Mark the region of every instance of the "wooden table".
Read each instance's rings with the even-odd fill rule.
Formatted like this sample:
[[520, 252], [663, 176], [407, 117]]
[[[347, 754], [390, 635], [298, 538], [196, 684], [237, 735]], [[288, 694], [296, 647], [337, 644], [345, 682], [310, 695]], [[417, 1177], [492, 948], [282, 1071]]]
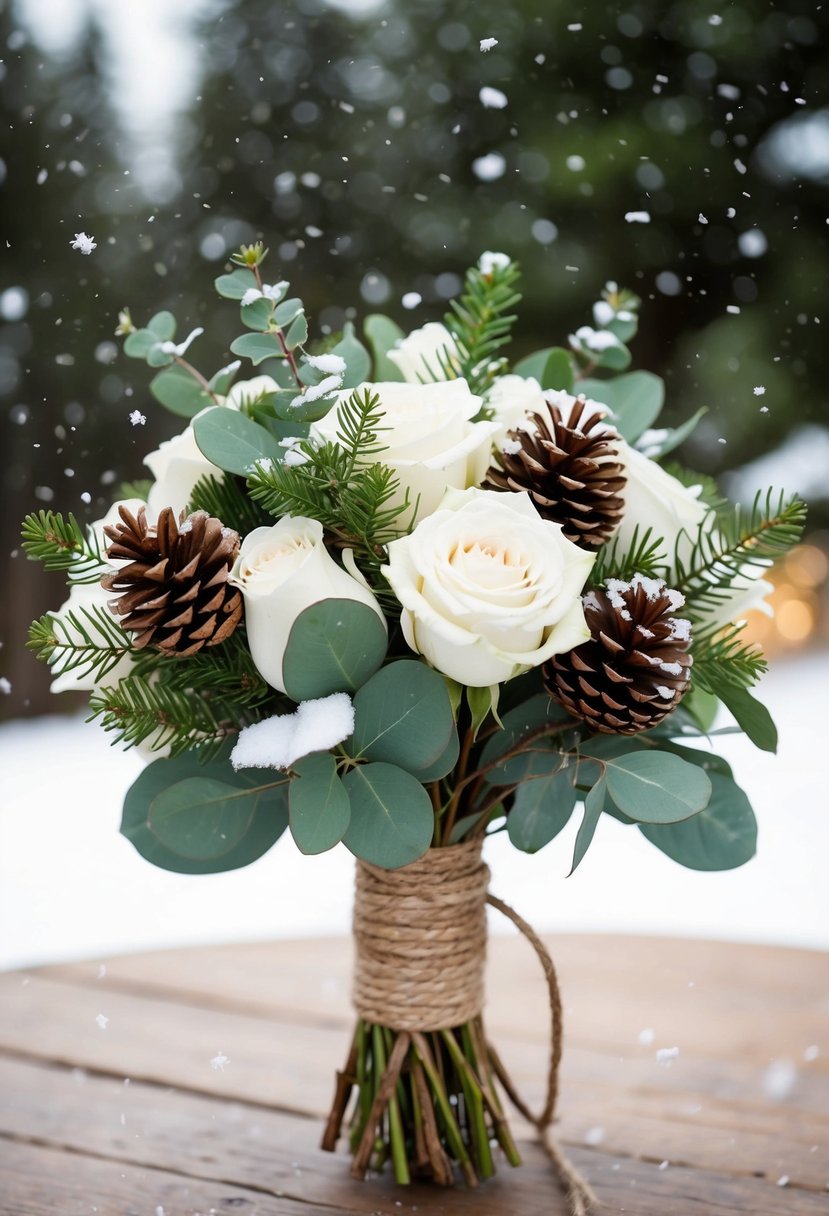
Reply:
[[[522, 1169], [499, 1168], [498, 1178], [475, 1191], [396, 1187], [387, 1176], [352, 1183], [345, 1154], [327, 1155], [317, 1147], [335, 1068], [342, 1066], [351, 1016], [348, 1001], [350, 945], [345, 939], [175, 950], [0, 975], [0, 1212], [5, 1216], [231, 1216], [347, 1216], [548, 1214], [565, 1212], [542, 1153], [528, 1141]], [[610, 1213], [704, 1216], [829, 1213], [829, 955], [806, 951], [668, 939], [567, 935], [548, 942], [559, 966], [567, 1019], [558, 1134]], [[544, 992], [538, 964], [524, 943], [513, 937], [490, 942], [488, 1029], [527, 1095], [540, 1097], [546, 1065]], [[680, 1049], [668, 1065], [656, 1058], [661, 1048]]]

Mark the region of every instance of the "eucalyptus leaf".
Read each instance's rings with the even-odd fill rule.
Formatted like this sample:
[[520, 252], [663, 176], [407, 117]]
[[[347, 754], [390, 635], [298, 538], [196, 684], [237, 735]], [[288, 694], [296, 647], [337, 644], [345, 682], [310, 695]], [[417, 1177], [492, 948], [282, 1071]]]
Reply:
[[622, 318], [616, 315], [605, 325], [602, 327], [611, 333], [623, 343], [627, 343], [636, 335], [638, 328], [638, 322], [635, 314], [631, 314], [630, 318]]
[[635, 821], [647, 823], [670, 823], [683, 820], [700, 811], [707, 805], [711, 795], [711, 783], [707, 774], [700, 768], [671, 753], [662, 751], [637, 751], [605, 762], [606, 780], [609, 793], [617, 807]]
[[425, 853], [431, 844], [434, 828], [434, 815], [430, 798], [423, 786], [409, 773], [394, 765], [380, 762], [357, 766], [342, 779], [350, 800], [351, 819], [343, 840], [348, 849], [360, 859], [385, 868], [394, 869], [416, 860]]
[[171, 312], [164, 310], [154, 315], [147, 323], [147, 329], [154, 334], [156, 341], [165, 342], [173, 339], [176, 331], [176, 320]]
[[701, 407], [688, 419], [678, 427], [665, 432], [663, 437], [647, 448], [647, 453], [650, 458], [658, 459], [671, 452], [682, 444], [695, 429], [701, 419], [707, 412], [707, 407]]
[[549, 347], [536, 352], [519, 360], [512, 369], [513, 373], [527, 379], [531, 378], [536, 380], [542, 388], [572, 390], [574, 376], [572, 360], [567, 351], [559, 347]]
[[371, 367], [371, 360], [368, 352], [361, 342], [356, 337], [353, 324], [347, 321], [344, 326], [342, 339], [333, 349], [331, 353], [338, 355], [345, 360], [346, 366], [342, 388], [354, 388], [369, 379]]
[[295, 775], [289, 786], [289, 815], [290, 829], [296, 844], [303, 854], [314, 855], [327, 851], [342, 839], [348, 827], [351, 813], [349, 797], [337, 771], [335, 758], [329, 752], [318, 752], [304, 757], [292, 765]]
[[304, 307], [302, 300], [298, 298], [290, 298], [277, 305], [274, 315], [274, 319], [277, 325], [283, 330], [292, 323], [297, 317], [303, 313]]
[[568, 771], [560, 771], [526, 780], [517, 790], [507, 818], [507, 831], [511, 843], [520, 850], [529, 853], [535, 853], [551, 841], [569, 821], [577, 801], [577, 795], [572, 782], [572, 773]]
[[585, 379], [578, 382], [578, 390], [589, 397], [607, 405], [614, 413], [613, 423], [627, 441], [633, 443], [646, 430], [651, 427], [659, 415], [664, 402], [665, 390], [664, 382], [651, 372], [637, 371], [608, 380]]
[[142, 328], [134, 331], [126, 337], [123, 348], [125, 353], [128, 357], [145, 359], [149, 351], [158, 341], [157, 336], [147, 328]]
[[338, 598], [328, 598], [312, 604], [298, 615], [291, 628], [283, 657], [283, 682], [289, 696], [297, 702], [326, 696], [336, 692], [354, 692], [376, 673], [386, 654], [387, 638], [385, 624], [374, 610], [361, 601]]
[[594, 836], [598, 822], [605, 807], [607, 795], [606, 782], [602, 779], [593, 786], [585, 798], [583, 818], [576, 837], [572, 865], [568, 876], [572, 875], [582, 860]]
[[263, 854], [282, 835], [288, 822], [287, 783], [273, 773], [266, 776], [256, 769], [236, 773], [225, 758], [202, 765], [192, 751], [171, 759], [160, 759], [146, 766], [126, 794], [120, 831], [146, 860], [169, 871], [192, 874], [221, 872], [247, 865]]
[[159, 368], [169, 366], [174, 360], [174, 355], [162, 349], [162, 343], [159, 341], [150, 347], [146, 355], [146, 361], [149, 367]]
[[756, 851], [757, 827], [755, 816], [748, 799], [743, 790], [727, 777], [717, 772], [711, 772], [712, 794], [708, 806], [690, 819], [670, 825], [639, 825], [641, 832], [650, 842], [675, 861], [688, 868], [703, 871], [718, 871], [739, 867], [751, 859]]
[[157, 400], [174, 414], [189, 418], [214, 403], [211, 397], [199, 384], [189, 372], [178, 366], [173, 366], [160, 372], [154, 377], [149, 386], [150, 391]]
[[228, 393], [239, 370], [241, 363], [239, 360], [235, 360], [215, 373], [209, 382], [209, 386], [212, 391], [220, 396], [224, 396]]
[[239, 268], [230, 273], [222, 275], [215, 279], [214, 285], [219, 295], [229, 299], [241, 300], [247, 291], [258, 287], [256, 278], [252, 271], [243, 268]]
[[219, 406], [206, 411], [193, 420], [193, 429], [197, 445], [204, 456], [221, 470], [246, 477], [257, 460], [267, 459], [281, 463], [285, 451], [268, 431], [239, 411]]
[[256, 333], [248, 333], [237, 337], [231, 344], [230, 349], [232, 353], [249, 358], [255, 367], [268, 359], [280, 359], [285, 357], [278, 340], [274, 334]]
[[404, 380], [403, 373], [387, 355], [405, 336], [403, 330], [391, 319], [381, 314], [370, 314], [364, 321], [363, 330], [373, 356], [373, 381], [378, 382], [396, 382]]
[[381, 668], [360, 689], [354, 698], [355, 724], [353, 739], [353, 756], [397, 765], [416, 776], [420, 780], [433, 779], [421, 774], [431, 772], [436, 763], [444, 758], [456, 730], [449, 696], [443, 677], [424, 663], [403, 659]]
[[267, 330], [273, 313], [273, 303], [268, 297], [260, 297], [250, 303], [241, 307], [240, 312], [241, 321], [249, 329], [261, 332]]
[[632, 358], [630, 350], [621, 343], [617, 345], [609, 346], [598, 353], [597, 365], [599, 368], [617, 371], [623, 371], [630, 365]]
[[[478, 767], [486, 769], [485, 781], [492, 785], [507, 785], [521, 779], [525, 771], [526, 757], [514, 757], [497, 766], [493, 764], [501, 756], [513, 750], [523, 738], [545, 725], [566, 719], [566, 714], [546, 693], [540, 693], [530, 698], [502, 716], [503, 729], [492, 735], [486, 742], [478, 762]], [[555, 745], [543, 737], [532, 747], [540, 752], [548, 749], [557, 755]], [[514, 767], [516, 759], [520, 764]]]
[[295, 318], [290, 325], [285, 334], [285, 342], [288, 349], [292, 351], [301, 346], [308, 340], [308, 326], [307, 319], [304, 313], [300, 313]]
[[740, 727], [754, 744], [760, 749], [773, 753], [777, 751], [778, 736], [776, 727], [767, 708], [748, 691], [723, 680], [716, 686], [716, 692], [719, 698], [731, 713]]

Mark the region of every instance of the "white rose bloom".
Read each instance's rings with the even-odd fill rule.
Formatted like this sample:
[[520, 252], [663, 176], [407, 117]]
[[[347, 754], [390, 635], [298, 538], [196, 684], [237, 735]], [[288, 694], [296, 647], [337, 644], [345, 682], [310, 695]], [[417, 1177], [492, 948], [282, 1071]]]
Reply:
[[251, 403], [263, 395], [277, 391], [279, 387], [275, 380], [267, 375], [260, 375], [245, 381], [237, 382], [232, 386], [224, 400], [224, 407], [239, 410], [244, 403]]
[[439, 509], [421, 522], [411, 534], [389, 543], [385, 574], [402, 606], [401, 624], [407, 644], [444, 674], [470, 687], [486, 687], [505, 681], [589, 639], [580, 596], [595, 557], [563, 537], [560, 525], [541, 519], [526, 493], [501, 493], [471, 489], [465, 492], [449, 491]]
[[[399, 478], [400, 488], [391, 503], [402, 504], [407, 488], [412, 511], [417, 504], [416, 518], [421, 519], [432, 512], [440, 503], [447, 488], [465, 489], [480, 482], [489, 466], [493, 433], [497, 430], [497, 423], [488, 421], [472, 422], [482, 405], [482, 399], [472, 394], [464, 378], [427, 384], [404, 384], [393, 382], [360, 385], [358, 392], [369, 391], [378, 394], [383, 413], [379, 438], [385, 449], [372, 458], [392, 467]], [[322, 441], [339, 442], [339, 409], [352, 390], [340, 394], [336, 406], [312, 427], [311, 436]], [[407, 513], [405, 523], [409, 526], [413, 517]]]
[[200, 479], [209, 474], [222, 476], [221, 470], [207, 460], [198, 447], [191, 424], [181, 434], [161, 443], [160, 447], [146, 456], [144, 462], [150, 469], [155, 480], [148, 494], [147, 505], [148, 518], [155, 520], [163, 508], [170, 507], [177, 518], [188, 502], [193, 489]]
[[528, 415], [537, 412], [545, 414], [547, 409], [544, 394], [537, 380], [531, 377], [526, 378], [512, 373], [495, 380], [487, 395], [487, 403], [494, 411], [493, 420], [499, 425], [492, 442], [494, 447], [501, 448], [506, 440], [508, 431], [517, 429], [527, 422]]
[[416, 330], [400, 341], [397, 347], [387, 352], [388, 357], [399, 369], [407, 383], [420, 383], [446, 379], [442, 366], [447, 360], [454, 366], [458, 366], [458, 350], [453, 336], [443, 324], [431, 322]]
[[624, 508], [621, 522], [615, 534], [620, 550], [625, 551], [632, 542], [634, 531], [638, 526], [640, 541], [648, 528], [652, 529], [651, 540], [663, 539], [662, 551], [668, 562], [673, 563], [675, 552], [684, 560], [690, 552], [710, 508], [699, 498], [700, 487], [686, 487], [654, 461], [645, 456], [622, 440], [619, 444], [619, 459], [624, 464], [627, 481], [623, 492]]
[[349, 599], [365, 604], [376, 612], [385, 626], [385, 618], [373, 594], [357, 571], [356, 577], [340, 567], [331, 557], [324, 545], [322, 524], [309, 518], [284, 516], [275, 526], [258, 528], [247, 535], [242, 542], [240, 552], [228, 580], [242, 590], [245, 603], [245, 622], [251, 654], [258, 671], [271, 687], [284, 692], [283, 658], [292, 626], [300, 613], [313, 604], [328, 599]]

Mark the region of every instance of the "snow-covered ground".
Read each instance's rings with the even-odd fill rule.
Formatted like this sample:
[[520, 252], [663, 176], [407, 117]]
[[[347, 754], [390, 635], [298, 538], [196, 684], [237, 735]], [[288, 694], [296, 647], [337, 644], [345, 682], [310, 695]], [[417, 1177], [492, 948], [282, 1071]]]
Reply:
[[[140, 767], [137, 758], [110, 747], [107, 735], [77, 719], [54, 717], [31, 723], [11, 723], [0, 727], [0, 765], [3, 793], [0, 811], [0, 967], [184, 944], [348, 932], [353, 860], [343, 847], [317, 858], [303, 858], [286, 837], [250, 868], [204, 878], [173, 875], [148, 865], [118, 832], [122, 794]], [[829, 684], [829, 653], [778, 663], [760, 690], [781, 728], [779, 755], [760, 753], [738, 735], [716, 740], [752, 800], [760, 823], [759, 855], [738, 871], [712, 875], [685, 871], [650, 846], [636, 830], [606, 819], [577, 875], [566, 880], [576, 823], [535, 858], [517, 853], [500, 835], [489, 843], [487, 857], [493, 873], [492, 888], [540, 929], [677, 934], [829, 947], [829, 886], [825, 879], [825, 859], [829, 853], [829, 803], [816, 761]]]

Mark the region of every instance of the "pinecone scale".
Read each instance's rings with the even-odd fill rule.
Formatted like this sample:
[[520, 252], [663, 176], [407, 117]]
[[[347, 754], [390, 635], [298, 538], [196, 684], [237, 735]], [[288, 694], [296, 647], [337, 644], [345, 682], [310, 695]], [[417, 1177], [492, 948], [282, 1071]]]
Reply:
[[150, 645], [183, 658], [228, 639], [240, 622], [243, 610], [242, 592], [228, 583], [228, 576], [239, 551], [239, 535], [202, 510], [177, 522], [171, 508], [162, 510], [155, 525], [148, 524], [145, 507], [135, 515], [122, 506], [119, 522], [104, 529], [109, 540], [108, 559], [125, 563], [101, 580], [103, 588], [119, 593], [108, 605], [124, 629], [134, 634], [133, 645], [139, 649]]

